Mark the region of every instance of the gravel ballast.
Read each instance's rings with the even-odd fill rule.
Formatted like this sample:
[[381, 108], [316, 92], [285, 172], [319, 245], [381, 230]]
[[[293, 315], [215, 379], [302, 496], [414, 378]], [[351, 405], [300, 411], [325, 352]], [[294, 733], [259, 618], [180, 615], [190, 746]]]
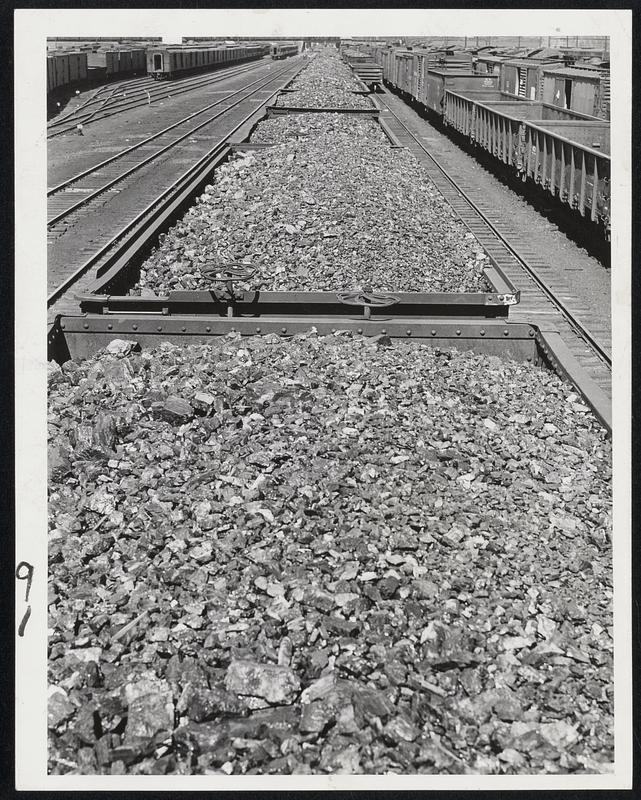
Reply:
[[49, 677], [50, 771], [90, 774], [552, 773], [605, 772], [613, 756], [609, 441], [581, 400], [553, 375], [535, 367], [490, 357], [341, 335], [322, 338], [309, 333], [285, 340], [273, 335], [242, 340], [235, 336], [180, 349], [168, 344], [147, 352], [118, 341], [84, 364], [49, 365], [49, 448], [50, 494]]
[[188, 212], [166, 235], [158, 248], [142, 266], [138, 288], [161, 294], [174, 289], [209, 289], [213, 284], [200, 273], [201, 266], [242, 260], [258, 270], [248, 287], [269, 290], [348, 290], [368, 286], [380, 290], [440, 292], [486, 291], [488, 287], [482, 268], [490, 264], [478, 241], [455, 214], [411, 154], [393, 150], [374, 120], [339, 114], [301, 114], [268, 119], [259, 125], [252, 141], [283, 142], [274, 147], [236, 158], [216, 171], [215, 181]]
[[307, 108], [351, 108], [355, 109], [374, 108], [373, 104], [366, 96], [354, 94], [354, 91], [363, 90], [363, 85], [356, 80], [351, 70], [341, 59], [335, 48], [320, 51], [288, 87], [291, 91], [281, 93], [274, 105]]

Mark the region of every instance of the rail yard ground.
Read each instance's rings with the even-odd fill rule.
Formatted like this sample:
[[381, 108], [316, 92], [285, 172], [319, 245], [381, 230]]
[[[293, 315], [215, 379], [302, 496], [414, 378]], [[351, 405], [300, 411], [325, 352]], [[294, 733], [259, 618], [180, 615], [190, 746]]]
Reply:
[[[300, 335], [213, 336], [209, 344], [141, 348], [134, 335], [114, 341], [88, 359], [49, 364], [49, 769], [52, 774], [217, 775], [270, 774], [583, 774], [610, 772], [613, 760], [611, 440], [572, 385], [531, 363], [341, 330], [325, 337], [312, 330]], [[258, 269], [248, 288], [292, 290], [483, 291], [488, 258], [409, 152], [391, 147], [377, 122], [364, 115], [309, 113], [265, 118], [252, 133], [251, 144], [273, 145], [231, 158], [143, 264], [133, 295], [212, 287], [200, 270], [228, 260]], [[372, 104], [335, 53], [319, 52], [278, 105], [364, 109]], [[515, 218], [569, 265], [596, 271], [595, 263], [519, 200]], [[505, 206], [508, 189], [488, 179], [488, 194]], [[66, 161], [71, 162], [70, 144], [55, 140]]]

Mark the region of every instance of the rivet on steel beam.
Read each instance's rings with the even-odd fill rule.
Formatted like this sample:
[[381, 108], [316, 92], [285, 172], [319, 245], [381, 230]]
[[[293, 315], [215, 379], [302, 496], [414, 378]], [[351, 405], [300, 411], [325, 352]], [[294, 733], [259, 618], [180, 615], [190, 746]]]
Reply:
[[138, 329], [138, 325], [137, 324], [133, 324], [132, 327], [133, 330], [137, 330]]
[[206, 326], [206, 332], [211, 332], [211, 328], [210, 326]]
[[362, 328], [358, 328], [360, 329], [357, 329], [357, 332], [360, 336], [363, 332], [363, 329]]
[[281, 331], [284, 335], [287, 331], [287, 327], [282, 327], [281, 330]]
[[503, 332], [504, 336], [508, 336], [509, 335], [509, 331], [510, 330], [506, 329], [505, 328]]
[[481, 329], [480, 331], [480, 335], [484, 337], [486, 332], [485, 329]]
[[434, 336], [436, 335], [436, 330], [432, 329], [431, 331], [431, 335]]
[[67, 328], [65, 323], [61, 323], [60, 327], [63, 329]]
[[261, 329], [260, 327], [256, 327], [256, 333], [261, 333]]
[[534, 336], [534, 331], [532, 330], [529, 331], [529, 336], [532, 337]]
[[336, 333], [336, 328], [332, 328], [331, 330], [332, 334]]
[[381, 331], [382, 334], [385, 335], [387, 334], [387, 329], [383, 328]]
[[89, 328], [89, 324], [85, 322], [84, 324], [83, 322], [83, 327], [84, 329], [88, 329]]
[[182, 332], [186, 332], [186, 327], [184, 326], [182, 326], [181, 329]]
[[459, 336], [461, 335], [461, 330], [459, 329], [456, 330], [456, 335]]
[[409, 329], [406, 330], [406, 335], [409, 336], [413, 335], [412, 334], [412, 331]]
[[107, 326], [108, 330], [112, 330], [113, 328], [113, 324], [111, 323], [110, 322]]
[[160, 332], [162, 331], [162, 326], [157, 326], [157, 331]]

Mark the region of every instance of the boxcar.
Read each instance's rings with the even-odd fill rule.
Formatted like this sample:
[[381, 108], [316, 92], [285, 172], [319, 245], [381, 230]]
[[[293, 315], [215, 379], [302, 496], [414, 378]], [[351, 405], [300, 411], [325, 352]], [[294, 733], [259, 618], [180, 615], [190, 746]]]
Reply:
[[526, 58], [528, 59], [506, 60], [501, 64], [500, 81], [500, 89], [509, 94], [531, 100], [540, 100], [543, 75], [543, 70], [547, 67], [559, 66], [558, 58], [542, 61]]
[[603, 118], [609, 118], [609, 70], [583, 69], [575, 67], [549, 67], [543, 69], [543, 82], [541, 98], [544, 102], [560, 107]]
[[452, 72], [436, 70], [426, 70], [423, 78], [421, 88], [413, 95], [421, 104], [438, 114], [439, 116], [443, 114], [445, 106], [445, 91], [463, 91], [476, 89], [487, 90], [494, 90], [498, 88], [499, 77], [494, 75]]
[[474, 61], [474, 71], [483, 74], [493, 74], [500, 75], [502, 63], [506, 60], [506, 56], [492, 55], [478, 55]]
[[50, 52], [47, 56], [47, 91], [52, 92], [64, 88], [78, 85], [87, 80], [87, 54], [83, 52]]

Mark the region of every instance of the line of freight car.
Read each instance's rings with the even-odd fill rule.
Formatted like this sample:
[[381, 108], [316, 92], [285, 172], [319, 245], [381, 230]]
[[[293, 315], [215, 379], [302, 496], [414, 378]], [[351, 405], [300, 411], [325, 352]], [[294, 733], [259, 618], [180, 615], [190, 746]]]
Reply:
[[84, 117], [79, 117], [72, 120], [73, 124], [60, 130], [52, 123], [49, 127], [48, 139], [65, 133], [76, 130], [76, 125], [80, 122], [84, 124], [97, 121], [131, 109], [147, 105], [151, 101], [160, 100], [186, 93], [210, 84], [214, 84], [259, 68], [260, 64], [255, 63], [247, 65], [242, 65], [224, 70], [224, 74], [217, 72], [216, 76], [187, 76], [174, 83], [168, 88], [148, 81], [149, 89], [140, 89], [138, 98], [130, 99], [126, 97], [119, 99], [114, 96], [118, 90], [114, 90], [107, 99], [107, 103], [113, 101], [110, 105], [96, 109], [90, 112]]
[[388, 71], [384, 81], [422, 108], [435, 115], [439, 121], [460, 133], [472, 144], [483, 148], [494, 158], [506, 165], [520, 180], [540, 186], [564, 205], [590, 221], [606, 240], [610, 235], [610, 187], [609, 122], [545, 103], [516, 99], [500, 92], [497, 75], [481, 75], [428, 69], [418, 76], [392, 68], [388, 59]]
[[162, 46], [150, 47], [147, 51], [147, 73], [155, 80], [172, 79], [177, 76], [199, 71], [211, 70], [219, 67], [261, 58], [269, 53], [269, 45], [258, 44], [239, 47], [206, 47], [200, 48], [194, 47]]
[[370, 49], [375, 60], [384, 67], [386, 75], [391, 76], [390, 81], [421, 101], [418, 84], [424, 83], [424, 74], [427, 69], [454, 69], [486, 75], [497, 75], [499, 79], [499, 89], [514, 97], [545, 102], [570, 110], [609, 119], [610, 109], [610, 90], [609, 67], [605, 66], [585, 64], [577, 65], [561, 51], [545, 49], [519, 57], [514, 55], [490, 56], [473, 59], [472, 54], [458, 51], [446, 51], [406, 50], [377, 46]]

